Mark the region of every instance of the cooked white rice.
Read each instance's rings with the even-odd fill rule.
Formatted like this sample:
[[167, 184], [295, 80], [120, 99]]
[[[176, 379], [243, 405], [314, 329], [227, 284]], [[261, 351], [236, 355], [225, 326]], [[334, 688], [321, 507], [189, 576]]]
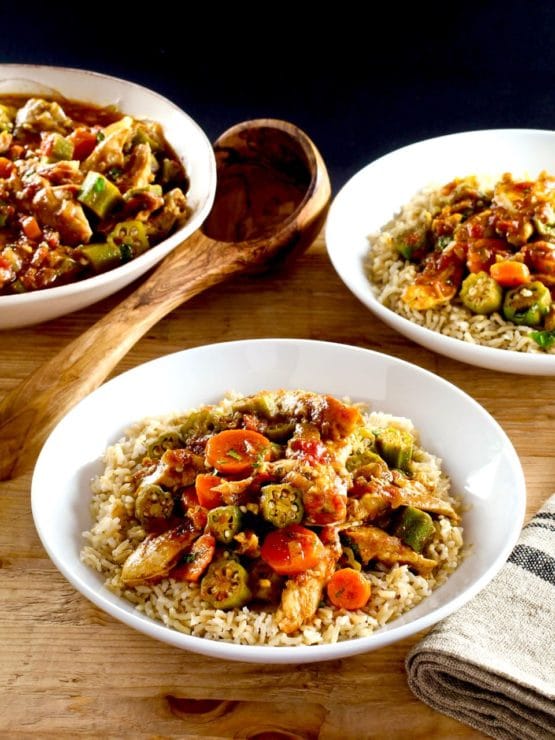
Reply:
[[[281, 646], [322, 644], [370, 635], [375, 630], [414, 606], [427, 596], [455, 570], [461, 560], [463, 544], [462, 528], [451, 523], [449, 519], [441, 516], [435, 520], [436, 534], [422, 554], [437, 561], [439, 565], [431, 576], [416, 575], [405, 565], [376, 567], [369, 575], [372, 586], [371, 599], [364, 609], [350, 611], [324, 606], [319, 608], [312, 622], [293, 635], [287, 635], [278, 628], [272, 609], [243, 607], [225, 611], [212, 608], [201, 598], [197, 584], [178, 582], [170, 577], [153, 585], [125, 586], [121, 579], [122, 566], [128, 556], [145, 537], [145, 531], [134, 517], [134, 486], [132, 479], [150, 443], [163, 432], [178, 430], [185, 416], [180, 416], [145, 420], [131, 427], [120, 441], [108, 448], [104, 456], [105, 471], [93, 480], [91, 510], [93, 525], [84, 535], [86, 543], [81, 552], [82, 561], [103, 575], [107, 588], [136, 605], [137, 610], [181, 632], [195, 636], [243, 644]], [[414, 476], [435, 489], [435, 495], [445, 498], [458, 508], [458, 504], [449, 494], [449, 479], [441, 472], [439, 459], [416, 446], [414, 454]], [[366, 417], [372, 430], [392, 422], [392, 416], [372, 412]], [[393, 419], [394, 423], [406, 428], [417, 438], [412, 424], [407, 419]]]
[[[525, 326], [519, 326], [507, 321], [497, 312], [487, 316], [474, 314], [456, 298], [449, 304], [442, 307], [420, 311], [410, 308], [401, 298], [405, 288], [414, 283], [417, 272], [415, 265], [401, 258], [394, 245], [397, 238], [406, 231], [428, 220], [447, 203], [440, 187], [423, 189], [401, 209], [400, 213], [378, 233], [369, 236], [369, 250], [365, 263], [366, 272], [378, 300], [385, 306], [407, 319], [426, 328], [463, 341], [495, 348], [506, 349], [522, 352], [555, 354], [555, 344], [548, 350], [541, 349], [530, 335], [535, 329]], [[479, 181], [486, 192], [489, 188], [490, 182], [483, 179]]]

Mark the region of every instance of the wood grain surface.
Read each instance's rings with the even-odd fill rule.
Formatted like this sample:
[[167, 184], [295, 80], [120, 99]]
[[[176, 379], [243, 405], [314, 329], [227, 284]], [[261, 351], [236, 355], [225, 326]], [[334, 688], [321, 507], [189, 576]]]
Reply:
[[[30, 473], [0, 484], [0, 692], [0, 738], [48, 737], [243, 738], [266, 740], [273, 738], [483, 738], [482, 734], [435, 712], [415, 699], [406, 686], [403, 658], [420, 635], [368, 654], [325, 663], [285, 666], [269, 666], [223, 662], [179, 650], [139, 634], [105, 614], [74, 590], [51, 563], [34, 530], [30, 504]], [[506, 430], [520, 456], [526, 477], [529, 515], [551, 494], [555, 480], [555, 395], [551, 378], [517, 376], [474, 368], [434, 354], [408, 341], [378, 321], [348, 292], [330, 265], [321, 236], [305, 255], [268, 275], [236, 279], [192, 299], [155, 325], [121, 361], [114, 375], [165, 353], [215, 342], [260, 337], [293, 337], [335, 341], [378, 350], [408, 360], [455, 383], [482, 404]], [[0, 333], [0, 399], [37, 367], [90, 326], [125, 295], [126, 291], [85, 310], [40, 326]], [[52, 496], [56, 496], [56, 481], [52, 480]]]

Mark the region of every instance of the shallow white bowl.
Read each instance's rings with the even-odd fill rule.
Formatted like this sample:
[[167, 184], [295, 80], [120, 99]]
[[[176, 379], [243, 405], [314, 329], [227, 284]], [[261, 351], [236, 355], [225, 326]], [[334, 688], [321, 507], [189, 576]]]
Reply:
[[[483, 588], [503, 565], [520, 533], [525, 507], [525, 485], [517, 454], [502, 429], [480, 405], [453, 385], [428, 372], [397, 359], [362, 349], [331, 343], [283, 339], [269, 339], [232, 342], [201, 347], [169, 355], [134, 368], [105, 384], [77, 405], [55, 428], [41, 451], [32, 480], [32, 510], [37, 531], [53, 563], [80, 592], [106, 612], [139, 631], [180, 648], [224, 659], [269, 663], [298, 663], [327, 660], [373, 650], [418, 632], [450, 614]], [[244, 646], [184, 635], [137, 612], [131, 604], [106, 590], [101, 576], [81, 563], [78, 555], [84, 543], [81, 533], [90, 527], [90, 478], [103, 469], [99, 459], [105, 448], [119, 439], [129, 424], [145, 416], [158, 415], [218, 401], [229, 389], [245, 393], [277, 388], [301, 388], [369, 402], [372, 408], [411, 418], [421, 433], [422, 446], [441, 457], [453, 483], [453, 491], [462, 495], [469, 508], [464, 515], [465, 539], [472, 551], [448, 581], [414, 609], [368, 637], [323, 646], [271, 647]]]
[[186, 169], [190, 182], [190, 187], [187, 195], [192, 214], [184, 226], [162, 242], [130, 262], [107, 272], [74, 283], [19, 295], [0, 296], [0, 330], [21, 327], [46, 321], [88, 306], [117, 291], [141, 275], [158, 262], [201, 225], [211, 209], [216, 187], [215, 160], [211, 144], [202, 130], [188, 115], [169, 100], [148, 89], [128, 81], [88, 71], [47, 66], [0, 64], [0, 95], [12, 94], [57, 96], [101, 106], [114, 105], [123, 112], [135, 117], [155, 120], [162, 124], [165, 137]]
[[364, 272], [363, 263], [368, 250], [368, 235], [379, 231], [423, 186], [442, 185], [454, 178], [472, 174], [498, 176], [507, 171], [519, 176], [536, 177], [543, 169], [555, 174], [555, 131], [505, 129], [466, 132], [430, 139], [407, 146], [384, 156], [366, 166], [350, 179], [334, 199], [327, 219], [326, 240], [329, 256], [337, 272], [349, 289], [377, 316], [400, 333], [429, 349], [452, 358], [478, 366], [502, 371], [535, 375], [555, 375], [555, 355], [523, 353], [477, 345], [443, 335], [420, 326], [397, 314], [378, 301]]

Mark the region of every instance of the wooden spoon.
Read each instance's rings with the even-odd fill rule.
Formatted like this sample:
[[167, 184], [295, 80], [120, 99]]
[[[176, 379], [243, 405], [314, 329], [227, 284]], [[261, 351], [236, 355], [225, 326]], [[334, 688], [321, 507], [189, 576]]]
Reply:
[[82, 398], [101, 384], [131, 347], [157, 322], [179, 305], [206, 289], [234, 275], [270, 266], [274, 259], [307, 247], [315, 238], [323, 224], [330, 200], [331, 188], [325, 165], [313, 142], [300, 130], [290, 123], [269, 119], [259, 119], [238, 124], [221, 135], [214, 145], [218, 176], [218, 184], [213, 208], [203, 227], [171, 252], [145, 282], [100, 320], [32, 374], [4, 398], [0, 406], [0, 480], [5, 480], [29, 468], [50, 431], [61, 417]]

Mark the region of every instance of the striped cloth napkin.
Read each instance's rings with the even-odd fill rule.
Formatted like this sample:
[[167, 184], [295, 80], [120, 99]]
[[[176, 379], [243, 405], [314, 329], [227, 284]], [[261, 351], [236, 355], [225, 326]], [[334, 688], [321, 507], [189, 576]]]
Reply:
[[439, 624], [411, 650], [405, 661], [409, 686], [415, 695], [433, 708], [475, 728], [492, 737], [507, 740], [518, 740], [555, 738], [555, 493], [524, 529], [507, 562], [494, 580], [471, 601]]

